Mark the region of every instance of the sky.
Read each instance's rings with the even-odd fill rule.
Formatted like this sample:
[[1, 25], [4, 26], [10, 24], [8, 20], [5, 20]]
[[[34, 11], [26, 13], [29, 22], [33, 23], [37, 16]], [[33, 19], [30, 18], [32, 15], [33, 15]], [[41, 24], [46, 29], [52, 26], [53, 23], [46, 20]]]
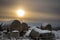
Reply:
[[40, 23], [50, 23], [60, 25], [60, 0], [0, 0], [0, 20], [2, 20], [1, 17], [4, 18], [5, 17], [14, 19], [12, 18], [17, 17], [16, 12], [16, 10], [21, 8], [21, 9], [25, 10], [25, 14], [23, 18], [22, 17], [23, 21], [24, 21], [28, 23], [34, 23], [32, 24], [37, 23], [37, 24]]

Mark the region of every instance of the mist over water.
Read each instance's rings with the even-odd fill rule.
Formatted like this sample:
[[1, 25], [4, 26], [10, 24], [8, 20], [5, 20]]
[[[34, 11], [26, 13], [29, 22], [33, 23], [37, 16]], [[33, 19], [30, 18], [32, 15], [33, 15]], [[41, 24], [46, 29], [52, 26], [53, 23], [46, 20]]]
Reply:
[[[47, 24], [45, 23], [29, 23], [27, 24], [31, 26], [35, 26], [39, 27], [44, 24]], [[60, 26], [60, 23], [47, 23], [50, 24], [54, 27], [55, 25], [55, 27]]]

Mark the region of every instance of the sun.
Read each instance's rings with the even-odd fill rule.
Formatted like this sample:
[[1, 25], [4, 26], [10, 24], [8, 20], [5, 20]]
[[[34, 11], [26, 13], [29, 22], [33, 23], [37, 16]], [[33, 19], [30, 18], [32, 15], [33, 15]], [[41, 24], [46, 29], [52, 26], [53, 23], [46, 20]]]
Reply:
[[17, 14], [19, 17], [23, 17], [25, 13], [25, 11], [21, 9], [19, 9], [18, 11], [17, 9]]

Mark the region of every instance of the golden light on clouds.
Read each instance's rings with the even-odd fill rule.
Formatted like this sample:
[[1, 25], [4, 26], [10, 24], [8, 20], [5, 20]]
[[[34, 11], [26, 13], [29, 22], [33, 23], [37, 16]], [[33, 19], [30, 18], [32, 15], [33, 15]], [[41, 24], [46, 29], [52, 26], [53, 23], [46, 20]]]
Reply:
[[23, 17], [25, 13], [26, 12], [22, 9], [18, 9], [17, 12], [18, 17]]

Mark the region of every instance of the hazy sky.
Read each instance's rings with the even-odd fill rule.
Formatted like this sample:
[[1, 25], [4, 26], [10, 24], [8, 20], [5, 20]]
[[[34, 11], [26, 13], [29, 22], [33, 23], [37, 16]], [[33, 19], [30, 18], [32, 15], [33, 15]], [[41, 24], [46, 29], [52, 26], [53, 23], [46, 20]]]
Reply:
[[0, 18], [1, 16], [4, 17], [2, 16], [7, 17], [5, 16], [10, 17], [16, 17], [17, 15], [16, 14], [16, 10], [20, 8], [24, 9], [26, 13], [23, 20], [27, 22], [36, 23], [45, 23], [43, 22], [51, 23], [55, 23], [60, 25], [60, 0], [0, 0]]

